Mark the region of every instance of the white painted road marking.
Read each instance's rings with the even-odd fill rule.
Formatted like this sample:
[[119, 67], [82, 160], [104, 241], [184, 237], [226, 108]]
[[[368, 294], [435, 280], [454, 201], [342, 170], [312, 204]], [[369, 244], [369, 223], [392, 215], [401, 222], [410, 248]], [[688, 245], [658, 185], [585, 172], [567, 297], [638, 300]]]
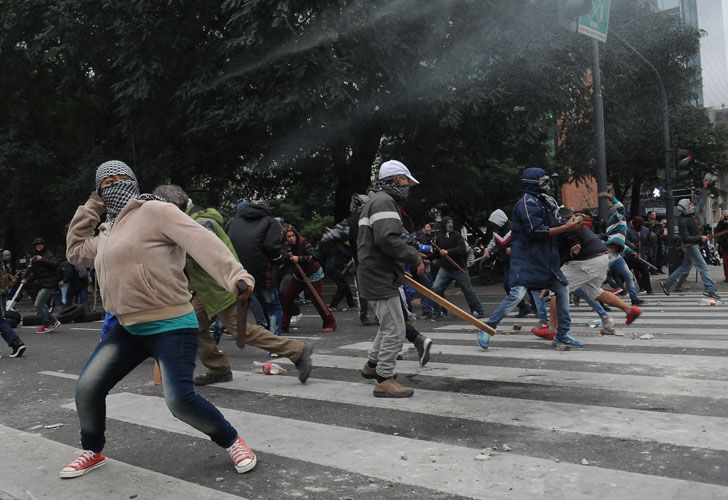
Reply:
[[[385, 480], [476, 498], [501, 499], [532, 498], [546, 495], [574, 499], [614, 498], [643, 500], [647, 498], [718, 498], [728, 496], [728, 488], [714, 485], [533, 458], [515, 453], [499, 453], [484, 461], [474, 460], [480, 450], [465, 447], [387, 435], [379, 433], [234, 410], [219, 408], [228, 420], [239, 430], [253, 449]], [[200, 433], [172, 416], [166, 406], [163, 398], [126, 393], [118, 393], [107, 397], [107, 416], [113, 419], [157, 429], [200, 437]], [[63, 407], [74, 409], [72, 404]]]
[[[90, 473], [88, 477], [65, 480], [59, 478], [59, 471], [79, 454], [79, 449], [33, 434], [0, 425], [0, 471], [0, 497], [4, 492], [18, 499], [46, 498], [56, 500], [105, 499], [200, 498], [215, 500], [240, 500], [240, 496], [235, 496], [159, 473], [110, 459], [106, 465]], [[217, 459], [222, 467], [233, 467], [223, 452]], [[205, 456], [199, 456], [200, 460], [210, 460]]]
[[[658, 376], [629, 375], [609, 373], [492, 366], [486, 366], [457, 363], [440, 363], [432, 361], [422, 368], [416, 361], [397, 361], [397, 369], [399, 373], [428, 377], [446, 377], [463, 380], [473, 380], [512, 383], [583, 388], [645, 394], [703, 397], [719, 399], [728, 399], [728, 385], [727, 381]], [[315, 354], [313, 360], [314, 366], [344, 369], [359, 370], [367, 358]], [[279, 363], [290, 363], [287, 359], [281, 359]], [[437, 359], [437, 355], [433, 354], [433, 359]]]

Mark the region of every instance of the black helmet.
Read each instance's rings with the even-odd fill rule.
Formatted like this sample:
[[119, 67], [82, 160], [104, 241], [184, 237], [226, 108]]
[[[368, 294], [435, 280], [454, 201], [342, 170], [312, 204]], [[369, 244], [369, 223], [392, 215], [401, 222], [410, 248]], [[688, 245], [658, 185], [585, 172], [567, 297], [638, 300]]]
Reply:
[[41, 244], [45, 245], [46, 243], [46, 241], [41, 237], [37, 237], [33, 242], [33, 246], [35, 246]]

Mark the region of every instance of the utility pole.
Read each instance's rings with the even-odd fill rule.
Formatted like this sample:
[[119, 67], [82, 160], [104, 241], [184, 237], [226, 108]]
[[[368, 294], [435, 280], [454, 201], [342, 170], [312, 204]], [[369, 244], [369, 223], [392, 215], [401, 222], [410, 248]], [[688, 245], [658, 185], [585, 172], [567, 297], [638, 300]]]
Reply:
[[[604, 124], [604, 117], [603, 98], [601, 88], [600, 53], [598, 40], [592, 37], [592, 71], [593, 101], [595, 124], [596, 160], [596, 172], [597, 188], [598, 192], [606, 192], [608, 184], [606, 166], [606, 142]], [[599, 220], [606, 221], [609, 215], [609, 208], [607, 198], [600, 196], [598, 199]]]
[[[603, 99], [601, 87], [600, 55], [599, 42], [606, 42], [607, 37], [611, 0], [559, 0], [559, 25], [571, 31], [576, 31], [591, 38], [592, 52], [592, 66], [591, 70], [595, 137], [596, 162], [595, 169], [598, 192], [606, 192], [608, 182], [606, 166], [606, 146]], [[597, 197], [599, 217], [602, 221], [607, 221], [609, 214], [609, 207], [608, 200], [604, 197]]]

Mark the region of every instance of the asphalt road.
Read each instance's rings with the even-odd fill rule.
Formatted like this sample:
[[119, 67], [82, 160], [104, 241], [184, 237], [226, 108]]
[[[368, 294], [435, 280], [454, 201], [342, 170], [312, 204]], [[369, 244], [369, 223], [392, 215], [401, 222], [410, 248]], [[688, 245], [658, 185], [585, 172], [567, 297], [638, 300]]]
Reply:
[[[76, 455], [79, 428], [73, 407], [74, 381], [97, 341], [101, 323], [65, 325], [53, 334], [37, 335], [34, 328], [17, 328], [29, 348], [24, 358], [10, 359], [0, 350], [0, 450], [0, 498], [227, 498], [226, 494], [247, 498], [704, 498], [728, 498], [728, 305], [701, 306], [698, 285], [688, 282], [695, 289], [685, 294], [651, 296], [642, 319], [626, 328], [622, 314], [614, 314], [625, 337], [598, 337], [598, 330], [584, 325], [596, 317], [583, 306], [573, 309], [575, 332], [587, 345], [583, 351], [557, 352], [528, 332], [536, 318], [506, 318], [487, 352], [477, 347], [473, 330], [455, 317], [435, 323], [418, 320], [415, 327], [434, 339], [431, 362], [424, 369], [418, 366], [414, 349], [407, 349], [399, 366], [399, 380], [417, 390], [412, 400], [388, 400], [371, 397], [372, 385], [357, 374], [377, 327], [360, 327], [355, 311], [337, 311], [338, 332], [323, 335], [320, 321], [310, 306], [290, 334], [316, 346], [315, 368], [307, 385], [298, 384], [294, 368], [285, 376], [267, 376], [253, 372], [253, 362], [269, 360], [263, 352], [250, 347], [240, 351], [229, 336], [220, 343], [235, 371], [232, 383], [203, 387], [199, 392], [220, 408], [256, 451], [259, 463], [252, 473], [237, 475], [223, 449], [170, 415], [164, 404], [162, 388], [151, 383], [152, 362], [148, 359], [114, 389], [108, 399], [106, 454], [116, 461], [79, 479], [60, 481], [57, 471]], [[502, 295], [498, 287], [477, 289], [490, 312]], [[650, 341], [638, 338], [646, 333], [655, 336]]]

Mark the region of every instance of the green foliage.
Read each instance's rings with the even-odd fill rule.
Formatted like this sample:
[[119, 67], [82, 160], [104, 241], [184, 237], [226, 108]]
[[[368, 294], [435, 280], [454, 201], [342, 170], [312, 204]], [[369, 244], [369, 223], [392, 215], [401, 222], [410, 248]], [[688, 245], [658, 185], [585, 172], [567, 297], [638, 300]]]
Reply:
[[[91, 189], [94, 169], [100, 162], [114, 157], [130, 163], [147, 192], [163, 181], [179, 184], [199, 201], [231, 214], [238, 198], [269, 199], [275, 211], [314, 238], [323, 225], [346, 216], [351, 194], [366, 191], [378, 161], [395, 157], [404, 161], [421, 181], [406, 206], [418, 224], [431, 217], [433, 208], [474, 226], [483, 225], [490, 209], [510, 206], [521, 192], [517, 180], [524, 165], [541, 164], [551, 172], [589, 175], [593, 148], [590, 93], [586, 70], [591, 63], [588, 39], [557, 28], [556, 1], [434, 0], [226, 0], [222, 2], [49, 0], [33, 2], [6, 0], [0, 6], [0, 89], [5, 97], [0, 108], [0, 166], [3, 221], [14, 221], [0, 228], [0, 242], [18, 251], [40, 233], [60, 248], [68, 220]], [[675, 141], [689, 142], [713, 168], [719, 166], [727, 138], [689, 104], [697, 75], [688, 63], [698, 48], [699, 34], [669, 17], [647, 10], [630, 0], [614, 0], [611, 25], [660, 68], [670, 95]], [[625, 186], [646, 176], [661, 160], [655, 95], [651, 74], [610, 38], [602, 60], [607, 125], [609, 170], [613, 181]]]

